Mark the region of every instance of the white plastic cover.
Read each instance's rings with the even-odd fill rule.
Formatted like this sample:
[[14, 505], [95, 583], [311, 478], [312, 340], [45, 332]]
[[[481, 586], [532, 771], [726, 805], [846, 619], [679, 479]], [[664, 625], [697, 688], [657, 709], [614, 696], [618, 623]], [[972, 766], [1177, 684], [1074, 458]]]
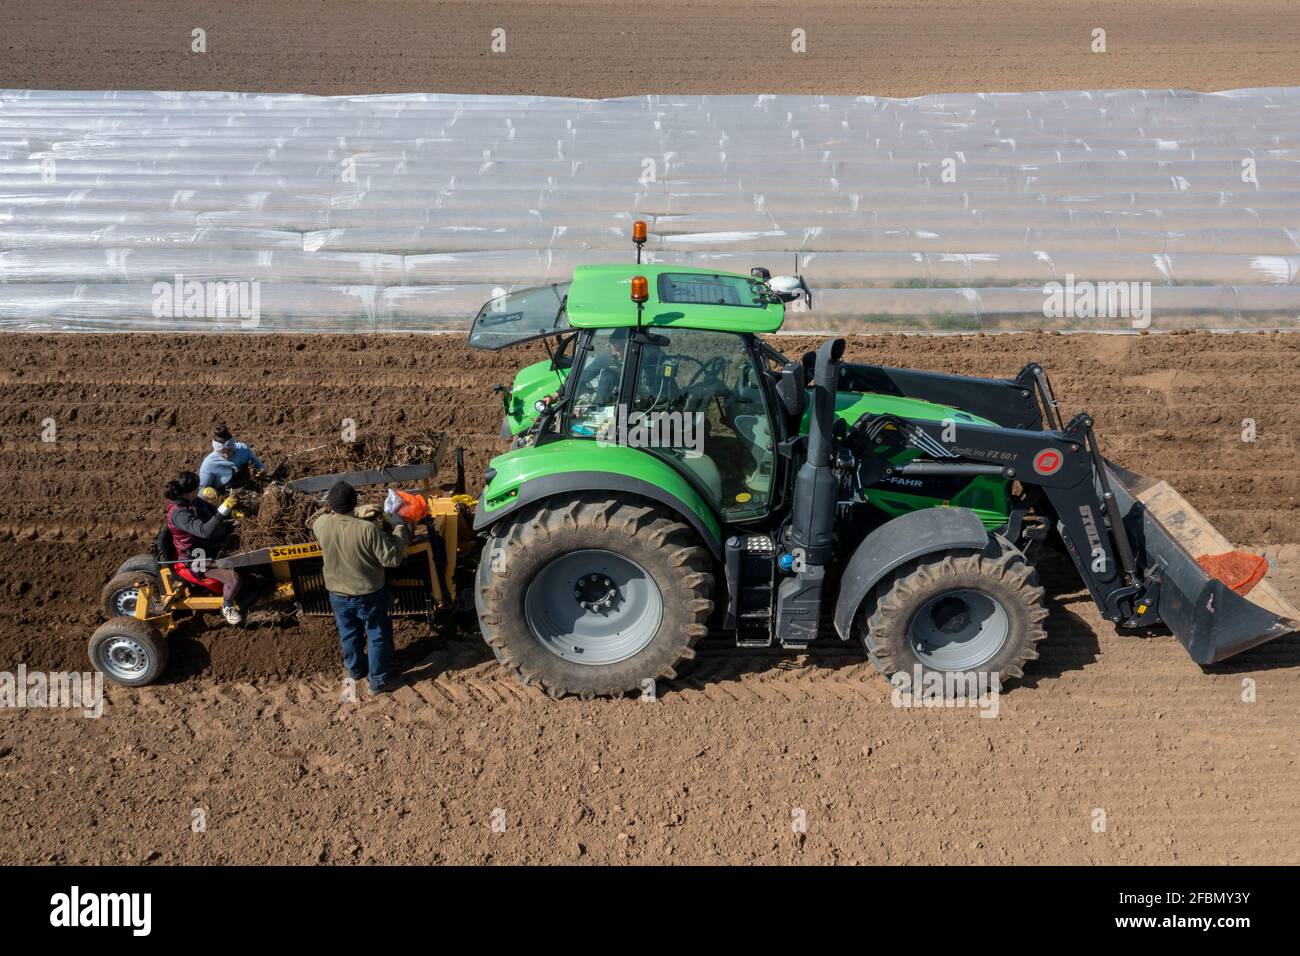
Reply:
[[1300, 88], [1206, 93], [1143, 91], [936, 95], [911, 99], [784, 96], [654, 96], [609, 100], [419, 94], [351, 97], [209, 93], [0, 91], [0, 328], [44, 330], [124, 329], [429, 330], [464, 328], [483, 301], [505, 290], [565, 281], [578, 264], [631, 260], [630, 226], [637, 217], [648, 221], [647, 261], [805, 276], [814, 293], [812, 312], [792, 303], [787, 329], [1295, 328], [1300, 314]]

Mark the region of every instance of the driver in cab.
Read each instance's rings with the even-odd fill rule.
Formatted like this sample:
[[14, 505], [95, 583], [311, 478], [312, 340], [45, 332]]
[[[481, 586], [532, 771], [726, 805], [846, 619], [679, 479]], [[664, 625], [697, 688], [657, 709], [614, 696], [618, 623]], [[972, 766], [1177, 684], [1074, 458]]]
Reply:
[[[571, 429], [574, 434], [586, 436], [598, 434], [604, 426], [615, 419], [624, 366], [632, 330], [627, 327], [610, 330], [603, 347], [597, 342], [593, 342], [592, 355], [584, 362], [575, 394]], [[640, 375], [642, 387], [636, 389], [639, 399], [635, 404], [637, 410], [648, 410], [674, 398], [665, 391], [678, 391], [673, 376], [673, 361], [659, 344], [643, 343], [640, 354]]]

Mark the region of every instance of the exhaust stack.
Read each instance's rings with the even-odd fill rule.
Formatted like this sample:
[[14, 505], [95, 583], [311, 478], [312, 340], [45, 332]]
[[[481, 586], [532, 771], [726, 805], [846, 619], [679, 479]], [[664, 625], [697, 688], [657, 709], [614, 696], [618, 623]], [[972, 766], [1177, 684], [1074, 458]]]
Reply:
[[781, 581], [777, 594], [774, 634], [783, 646], [804, 647], [817, 636], [826, 565], [833, 553], [833, 523], [838, 494], [838, 481], [831, 467], [836, 393], [840, 360], [845, 348], [845, 339], [831, 339], [822, 344], [816, 358], [807, 452], [796, 477], [793, 500], [790, 550], [781, 556], [781, 567], [794, 573]]

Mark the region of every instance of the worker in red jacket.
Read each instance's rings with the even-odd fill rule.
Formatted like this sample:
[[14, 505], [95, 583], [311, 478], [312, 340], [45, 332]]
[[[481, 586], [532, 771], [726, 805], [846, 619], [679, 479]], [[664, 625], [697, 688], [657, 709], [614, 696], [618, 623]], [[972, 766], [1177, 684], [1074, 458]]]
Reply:
[[243, 617], [238, 601], [241, 582], [237, 571], [212, 567], [221, 543], [233, 529], [234, 522], [231, 514], [237, 504], [234, 496], [227, 497], [216, 509], [199, 496], [200, 481], [197, 474], [188, 471], [181, 473], [169, 482], [165, 491], [167, 502], [167, 523], [178, 560], [190, 573], [187, 577], [205, 587], [214, 588], [219, 585], [223, 600], [222, 615], [231, 625], [242, 623]]

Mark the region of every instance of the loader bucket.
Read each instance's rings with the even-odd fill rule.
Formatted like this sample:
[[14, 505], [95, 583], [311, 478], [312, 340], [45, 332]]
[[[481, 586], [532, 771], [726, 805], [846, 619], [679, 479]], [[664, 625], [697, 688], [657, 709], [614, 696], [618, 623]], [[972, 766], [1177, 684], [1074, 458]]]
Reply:
[[1209, 575], [1196, 559], [1232, 551], [1232, 545], [1188, 502], [1164, 481], [1151, 480], [1107, 461], [1107, 472], [1140, 570], [1159, 568], [1161, 580], [1158, 603], [1158, 614], [1199, 665], [1210, 665], [1266, 641], [1300, 630], [1300, 612], [1267, 579], [1261, 580], [1244, 595], [1236, 593], [1227, 583]]

